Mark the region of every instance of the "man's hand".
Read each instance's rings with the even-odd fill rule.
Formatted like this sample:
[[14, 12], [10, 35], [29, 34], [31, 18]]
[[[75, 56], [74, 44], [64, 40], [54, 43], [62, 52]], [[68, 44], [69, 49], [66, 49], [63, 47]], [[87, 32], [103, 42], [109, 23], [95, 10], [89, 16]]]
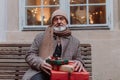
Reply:
[[74, 60], [74, 71], [79, 72], [84, 69], [84, 68], [81, 62], [76, 60]]
[[45, 72], [49, 74], [50, 74], [50, 70], [52, 70], [52, 66], [44, 61], [43, 64], [42, 62], [40, 68]]

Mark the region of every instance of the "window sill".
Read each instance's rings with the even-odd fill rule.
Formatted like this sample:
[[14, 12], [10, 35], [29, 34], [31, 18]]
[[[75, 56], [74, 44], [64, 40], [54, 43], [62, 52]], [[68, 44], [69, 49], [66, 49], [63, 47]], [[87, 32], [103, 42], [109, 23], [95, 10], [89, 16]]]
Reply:
[[[97, 26], [82, 26], [84, 27], [81, 26], [79, 27], [69, 27], [71, 31], [72, 30], [110, 30], [110, 28], [106, 26], [101, 26], [103, 27]], [[27, 28], [23, 28], [22, 31], [44, 31], [45, 29], [45, 27], [25, 27]]]
[[83, 27], [70, 27], [71, 30], [109, 30], [111, 29], [107, 26], [101, 26], [103, 27], [99, 26], [85, 26]]

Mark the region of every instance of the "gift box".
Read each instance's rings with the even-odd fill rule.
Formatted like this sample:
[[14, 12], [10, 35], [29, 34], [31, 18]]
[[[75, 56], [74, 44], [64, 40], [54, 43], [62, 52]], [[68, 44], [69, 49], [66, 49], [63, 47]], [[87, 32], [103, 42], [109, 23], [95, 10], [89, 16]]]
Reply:
[[51, 70], [51, 80], [89, 80], [89, 72], [87, 72], [84, 68], [80, 71], [82, 72], [74, 72], [74, 68], [73, 65], [74, 67], [73, 62], [69, 62], [69, 64], [65, 65], [57, 66], [53, 66], [54, 68], [55, 69]]
[[49, 80], [68, 80], [68, 72], [57, 71], [51, 70], [51, 79]]
[[89, 72], [85, 71], [83, 72], [72, 72], [70, 78], [70, 80], [89, 80]]
[[77, 72], [67, 73], [69, 72], [56, 71], [52, 70], [51, 73], [51, 79], [49, 80], [89, 80], [89, 72], [86, 71], [82, 72]]

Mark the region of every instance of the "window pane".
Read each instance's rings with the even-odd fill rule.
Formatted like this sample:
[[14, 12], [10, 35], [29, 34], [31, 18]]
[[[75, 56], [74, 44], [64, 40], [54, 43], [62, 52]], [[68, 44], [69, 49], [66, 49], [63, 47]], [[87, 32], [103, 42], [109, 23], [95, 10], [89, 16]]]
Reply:
[[86, 6], [71, 6], [70, 9], [71, 23], [72, 24], [86, 24], [87, 23], [86, 16]]
[[26, 22], [27, 20], [27, 25], [40, 25], [41, 24], [40, 20], [41, 21], [40, 15], [41, 16], [40, 14], [41, 10], [40, 8], [28, 8], [26, 9], [27, 15], [27, 16], [26, 20], [27, 18]]
[[106, 23], [106, 11], [105, 6], [89, 6], [89, 11], [90, 9], [89, 14], [89, 23], [92, 24], [102, 24]]
[[55, 10], [59, 8], [60, 7], [52, 7], [48, 8], [44, 8], [43, 10], [44, 11], [43, 14], [44, 12], [43, 20], [43, 24], [45, 25], [49, 25], [51, 22], [50, 18], [51, 20], [51, 15]]
[[26, 3], [28, 6], [33, 5], [41, 5], [41, 0], [27, 0]]
[[43, 4], [46, 5], [58, 5], [59, 4], [59, 0], [44, 0]]
[[89, 0], [89, 3], [105, 3], [107, 1], [105, 0]]
[[70, 4], [86, 4], [86, 0], [70, 0]]

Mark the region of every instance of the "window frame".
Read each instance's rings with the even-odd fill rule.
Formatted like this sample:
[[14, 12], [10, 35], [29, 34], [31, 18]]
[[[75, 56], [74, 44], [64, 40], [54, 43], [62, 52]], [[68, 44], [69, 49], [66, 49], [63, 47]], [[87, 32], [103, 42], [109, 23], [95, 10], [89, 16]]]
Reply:
[[[68, 27], [72, 30], [110, 30], [108, 29], [112, 30], [113, 28], [113, 0], [106, 0], [106, 24], [96, 24], [92, 25], [94, 24], [90, 25], [91, 24], [87, 25], [86, 24], [78, 25], [70, 25], [70, 16], [69, 16], [68, 16], [69, 22], [68, 20], [69, 23], [67, 24], [71, 27]], [[38, 26], [40, 25], [36, 26], [37, 25], [33, 26], [25, 26], [25, 21], [26, 23], [25, 19], [26, 15], [25, 17], [25, 1], [27, 0], [19, 0], [19, 29], [25, 31], [23, 30], [27, 31], [25, 30], [33, 31], [37, 31], [38, 29], [38, 31], [42, 30], [46, 30], [44, 29], [49, 25], [42, 26]], [[60, 8], [64, 10], [68, 13], [68, 15], [70, 15], [70, 8], [69, 9], [70, 5], [71, 4], [65, 4], [70, 2], [68, 1], [70, 0], [60, 0]], [[89, 5], [93, 5], [91, 4], [86, 4], [87, 8]], [[111, 8], [108, 7], [112, 6], [111, 7]], [[88, 3], [88, 0], [87, 1]]]

